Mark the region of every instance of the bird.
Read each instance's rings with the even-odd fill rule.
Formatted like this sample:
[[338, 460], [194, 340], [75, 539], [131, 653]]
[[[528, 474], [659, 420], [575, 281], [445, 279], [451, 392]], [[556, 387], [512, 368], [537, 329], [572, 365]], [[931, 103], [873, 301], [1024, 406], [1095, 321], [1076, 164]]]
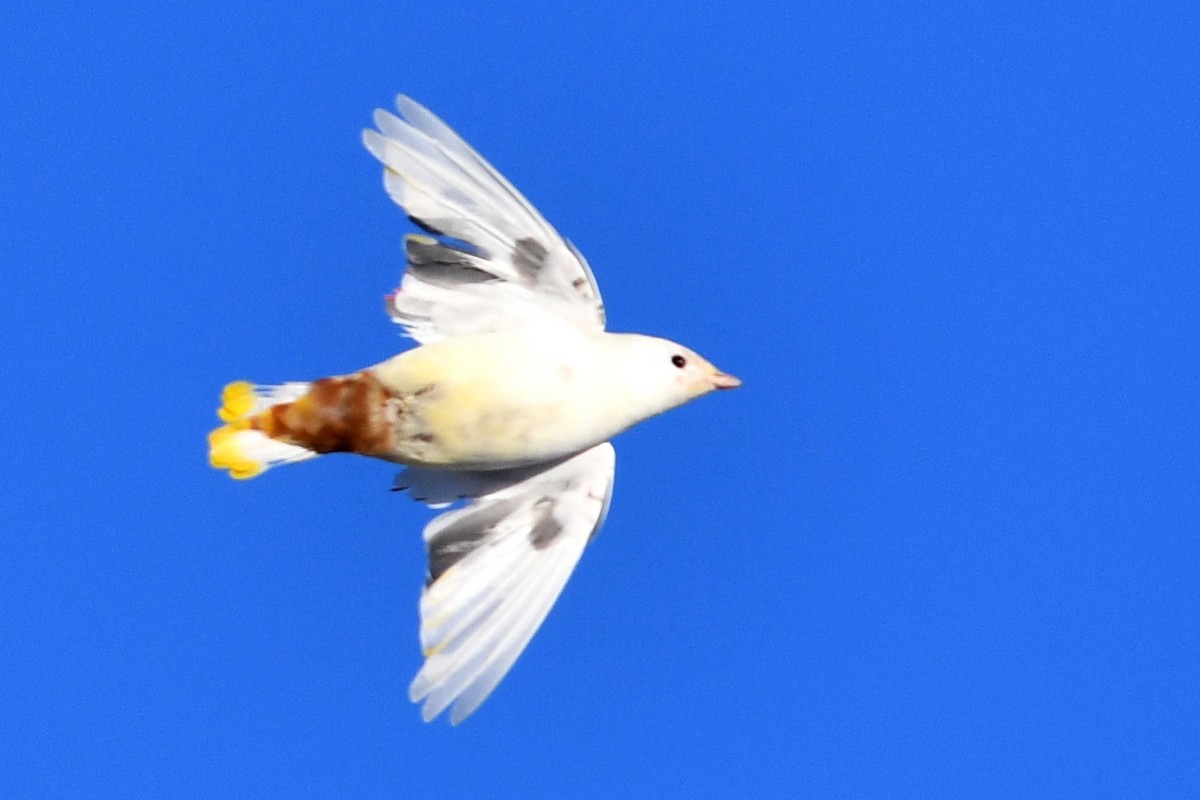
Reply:
[[383, 187], [417, 230], [404, 238], [406, 264], [398, 288], [386, 296], [387, 313], [417, 345], [371, 367], [314, 380], [264, 384], [236, 380], [223, 388], [218, 427], [208, 435], [209, 463], [236, 479], [250, 479], [272, 468], [332, 453], [352, 453], [399, 464], [393, 488], [440, 511], [423, 529], [429, 570], [419, 603], [419, 633], [423, 662], [408, 691], [427, 722], [449, 709], [451, 725], [462, 723], [494, 691], [539, 628], [608, 513], [616, 466], [612, 437], [640, 422], [712, 392], [740, 387], [741, 381], [680, 344], [643, 334], [606, 332], [605, 307], [592, 271], [582, 253], [555, 230], [517, 189], [443, 121], [407, 95], [398, 96], [395, 113], [379, 108], [361, 140], [383, 167]]

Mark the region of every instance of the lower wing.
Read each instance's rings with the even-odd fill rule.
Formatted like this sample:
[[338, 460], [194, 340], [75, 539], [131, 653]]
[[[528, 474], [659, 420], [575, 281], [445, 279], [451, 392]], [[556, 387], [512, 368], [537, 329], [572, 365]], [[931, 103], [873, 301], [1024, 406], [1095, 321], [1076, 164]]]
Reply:
[[608, 511], [615, 466], [615, 449], [607, 442], [554, 464], [490, 473], [460, 473], [408, 467], [397, 477], [397, 487], [434, 506], [469, 498], [466, 506], [445, 512], [429, 523], [424, 532], [429, 558], [429, 578], [420, 602], [420, 639], [426, 661], [409, 688], [412, 701], [423, 702], [422, 716], [428, 722], [452, 705], [451, 722], [456, 725], [476, 710], [510, 669], [542, 623]]

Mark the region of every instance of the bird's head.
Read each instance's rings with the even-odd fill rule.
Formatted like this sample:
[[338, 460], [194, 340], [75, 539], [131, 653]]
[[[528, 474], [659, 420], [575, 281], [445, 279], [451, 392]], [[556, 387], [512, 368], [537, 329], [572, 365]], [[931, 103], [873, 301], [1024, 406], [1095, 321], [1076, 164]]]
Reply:
[[631, 400], [641, 406], [641, 411], [647, 416], [658, 414], [716, 390], [736, 388], [742, 384], [739, 379], [719, 369], [689, 348], [665, 339], [634, 334], [612, 335], [619, 350], [619, 381], [628, 391]]

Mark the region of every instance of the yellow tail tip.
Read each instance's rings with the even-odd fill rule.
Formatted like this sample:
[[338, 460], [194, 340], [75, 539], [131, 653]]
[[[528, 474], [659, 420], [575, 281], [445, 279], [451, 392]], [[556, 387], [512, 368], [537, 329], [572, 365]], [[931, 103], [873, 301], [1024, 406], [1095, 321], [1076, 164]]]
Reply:
[[217, 411], [221, 420], [228, 423], [245, 417], [255, 410], [256, 404], [256, 397], [253, 384], [245, 381], [238, 381], [227, 384], [222, 393], [222, 408]]
[[236, 423], [223, 426], [211, 432], [208, 438], [210, 463], [214, 468], [228, 470], [231, 477], [240, 480], [252, 478], [266, 471], [266, 465], [260, 461], [248, 457], [243, 453], [236, 435], [239, 430], [245, 430], [245, 426]]

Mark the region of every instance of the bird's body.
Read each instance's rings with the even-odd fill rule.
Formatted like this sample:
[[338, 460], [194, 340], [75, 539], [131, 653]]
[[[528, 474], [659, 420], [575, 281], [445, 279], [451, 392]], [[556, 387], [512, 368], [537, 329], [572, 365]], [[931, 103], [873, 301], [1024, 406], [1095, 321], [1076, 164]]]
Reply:
[[415, 223], [436, 236], [412, 235], [406, 241], [409, 265], [401, 286], [389, 299], [392, 315], [422, 345], [357, 372], [312, 381], [259, 386], [239, 381], [226, 387], [219, 415], [225, 424], [209, 435], [211, 463], [238, 478], [250, 478], [273, 466], [335, 452], [356, 453], [404, 465], [396, 486], [436, 506], [466, 498], [468, 505], [441, 514], [424, 531], [430, 558], [429, 583], [421, 601], [421, 637], [427, 662], [410, 689], [413, 700], [424, 700], [427, 720], [454, 703], [453, 722], [470, 714], [502, 678], [540, 624], [606, 513], [613, 476], [612, 437], [634, 424], [711, 391], [740, 384], [685, 347], [657, 337], [606, 332], [596, 283], [583, 257], [551, 228], [513, 187], [436, 117], [406, 98], [399, 99], [406, 121], [380, 111], [375, 120], [381, 131], [365, 133], [366, 146], [385, 164], [385, 185]]
[[591, 413], [589, 398], [602, 381], [593, 362], [580, 358], [595, 348], [598, 339], [563, 328], [532, 335], [526, 331], [508, 331], [477, 334], [438, 341], [398, 355], [372, 369], [386, 386], [412, 399], [412, 411], [422, 422], [418, 447], [399, 453], [399, 462], [456, 469], [501, 469], [552, 460], [580, 451], [610, 437], [603, 434], [613, 423]]
[[640, 378], [637, 363], [626, 356], [640, 347], [663, 352], [662, 361], [683, 348], [666, 341], [632, 334], [587, 334], [562, 324], [550, 323], [532, 329], [508, 330], [449, 338], [409, 350], [359, 372], [317, 380], [298, 398], [240, 415], [236, 402], [253, 387], [234, 383], [223, 411], [233, 421], [244, 417], [243, 428], [316, 453], [351, 452], [412, 466], [491, 471], [553, 461], [604, 442], [630, 426], [711, 389], [702, 361], [693, 355], [694, 370], [678, 375], [678, 393], [647, 392], [658, 387]]

